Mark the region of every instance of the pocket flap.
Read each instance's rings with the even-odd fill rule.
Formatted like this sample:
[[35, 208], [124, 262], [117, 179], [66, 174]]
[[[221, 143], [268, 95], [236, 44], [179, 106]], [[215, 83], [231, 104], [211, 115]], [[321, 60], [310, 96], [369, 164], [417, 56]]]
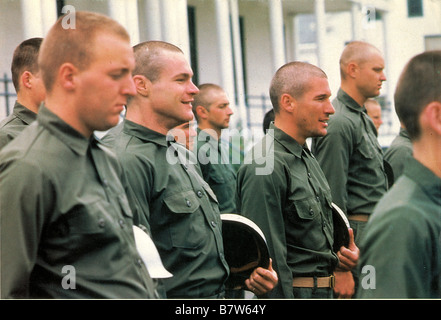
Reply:
[[172, 195], [164, 199], [164, 202], [169, 209], [171, 211], [175, 213], [192, 213], [196, 211], [200, 205], [199, 201], [194, 191], [190, 190]]

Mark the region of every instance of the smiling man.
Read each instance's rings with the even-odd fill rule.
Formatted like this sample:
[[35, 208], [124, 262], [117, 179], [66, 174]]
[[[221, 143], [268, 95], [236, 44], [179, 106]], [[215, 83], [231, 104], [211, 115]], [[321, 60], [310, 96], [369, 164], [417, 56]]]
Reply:
[[[128, 103], [126, 117], [120, 128], [109, 133], [109, 140], [114, 141], [116, 151], [124, 167], [130, 183], [142, 212], [145, 225], [150, 228], [153, 239], [166, 269], [173, 274], [173, 278], [163, 279], [166, 298], [224, 298], [224, 284], [229, 274], [229, 268], [224, 253], [221, 222], [217, 200], [209, 185], [204, 181], [196, 161], [187, 161], [193, 154], [181, 143], [175, 141], [176, 127], [193, 119], [192, 104], [194, 97], [199, 91], [192, 81], [193, 72], [183, 52], [177, 47], [169, 43], [160, 41], [147, 41], [134, 46], [136, 66], [133, 75], [137, 93]], [[278, 280], [271, 270], [258, 268], [250, 279], [258, 293], [269, 291]]]
[[377, 131], [372, 119], [368, 116], [364, 105], [366, 100], [379, 95], [382, 84], [386, 79], [384, 72], [384, 60], [380, 51], [369, 43], [356, 41], [348, 44], [344, 49], [340, 59], [341, 85], [336, 98], [332, 101], [337, 113], [330, 118], [327, 136], [313, 139], [312, 150], [325, 174], [330, 186], [334, 202], [345, 212], [354, 231], [355, 242], [358, 243], [365, 225], [376, 204], [385, 193], [388, 187], [387, 175], [385, 171], [382, 149], [377, 139]]
[[[276, 272], [279, 276], [279, 285], [267, 295], [271, 298], [332, 298], [335, 294], [339, 297], [349, 297], [353, 294], [354, 284], [350, 270], [355, 266], [358, 259], [358, 249], [352, 240], [348, 248], [342, 247], [335, 253], [333, 249], [334, 244], [331, 191], [324, 175], [306, 143], [306, 138], [326, 135], [330, 116], [335, 112], [329, 99], [331, 95], [326, 74], [319, 68], [310, 64], [301, 62], [292, 62], [281, 67], [274, 76], [270, 88], [270, 96], [275, 114], [275, 119], [264, 138], [248, 152], [243, 166], [239, 169], [237, 183], [238, 211], [252, 220], [261, 228], [267, 241]], [[257, 169], [265, 164], [261, 160], [273, 157], [274, 165], [271, 172], [257, 175]]]

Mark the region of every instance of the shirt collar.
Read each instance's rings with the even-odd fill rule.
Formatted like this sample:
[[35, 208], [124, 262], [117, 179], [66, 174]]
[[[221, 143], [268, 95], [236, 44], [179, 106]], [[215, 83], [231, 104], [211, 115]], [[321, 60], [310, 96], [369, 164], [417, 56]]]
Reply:
[[37, 114], [24, 106], [17, 101], [16, 100], [14, 107], [13, 112], [16, 117], [20, 119], [28, 125], [35, 121], [37, 117]]
[[361, 112], [367, 113], [367, 111], [365, 107], [364, 106], [360, 106], [355, 100], [344, 91], [340, 88], [337, 94], [337, 99], [343, 102], [343, 104], [349, 108], [350, 109], [356, 112], [363, 113]]
[[[68, 147], [78, 154], [82, 155], [86, 155], [90, 140], [85, 137], [65, 122], [54, 113], [47, 108], [43, 103], [37, 116], [37, 119], [40, 125], [41, 125], [51, 132]], [[91, 140], [95, 140], [92, 134]]]
[[300, 145], [297, 141], [280, 129], [276, 127], [274, 123], [272, 122], [269, 127], [269, 129], [273, 129], [273, 131], [268, 131], [268, 134], [273, 136], [275, 140], [279, 142], [282, 145], [290, 152], [294, 155], [299, 158], [301, 158], [302, 153], [304, 146]]
[[217, 148], [221, 143], [221, 139], [217, 139], [208, 133], [208, 132], [203, 130], [198, 127], [197, 126], [196, 132], [197, 130], [197, 141], [202, 144], [207, 143], [208, 143], [214, 147]]
[[441, 205], [441, 178], [437, 177], [433, 172], [418, 161], [414, 158], [412, 156], [406, 164], [405, 169], [405, 174], [412, 179], [415, 183], [419, 185], [422, 190], [437, 204]]
[[399, 134], [401, 136], [407, 139], [410, 139], [407, 131], [405, 128], [400, 127]]
[[168, 147], [168, 144], [172, 141], [174, 141], [174, 137], [170, 136], [167, 136], [152, 130], [146, 127], [126, 119], [124, 119], [123, 132], [130, 135], [134, 136], [141, 140], [146, 141], [152, 142], [161, 146]]

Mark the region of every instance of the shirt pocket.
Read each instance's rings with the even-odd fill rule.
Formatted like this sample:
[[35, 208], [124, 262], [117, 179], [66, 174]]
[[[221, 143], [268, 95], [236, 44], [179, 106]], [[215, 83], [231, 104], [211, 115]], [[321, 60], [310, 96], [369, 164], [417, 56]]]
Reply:
[[124, 195], [120, 195], [116, 198], [118, 198], [118, 202], [121, 208], [122, 213], [123, 215], [126, 219], [130, 219], [131, 223], [133, 220], [133, 214], [129, 205], [127, 197]]
[[294, 200], [290, 207], [290, 210], [288, 210], [288, 218], [291, 223], [295, 223], [301, 221], [306, 221], [304, 220], [311, 221], [320, 214], [320, 204], [315, 196], [310, 197], [298, 200]]
[[164, 199], [164, 203], [170, 214], [170, 220], [169, 229], [173, 247], [191, 249], [197, 248], [203, 244], [206, 238], [206, 234], [205, 221], [203, 213], [200, 209], [200, 203], [196, 195], [193, 190], [189, 190], [171, 195]]
[[97, 201], [90, 204], [83, 204], [79, 205], [70, 212], [67, 217], [67, 224], [69, 233], [74, 234], [96, 234], [103, 233], [108, 222], [103, 214], [105, 209], [105, 204], [101, 201]]
[[210, 179], [216, 184], [222, 184], [226, 182], [226, 180], [224, 176], [218, 171], [214, 170], [213, 169], [210, 173]]
[[365, 158], [368, 159], [373, 159], [375, 155], [374, 154], [374, 148], [369, 141], [368, 137], [364, 136], [363, 137], [360, 144], [358, 149], [360, 154]]

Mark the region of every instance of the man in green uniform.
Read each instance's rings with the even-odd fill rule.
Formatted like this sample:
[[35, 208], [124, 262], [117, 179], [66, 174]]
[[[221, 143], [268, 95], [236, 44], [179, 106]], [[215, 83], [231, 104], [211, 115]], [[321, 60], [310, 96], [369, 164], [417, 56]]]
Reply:
[[332, 102], [336, 112], [330, 119], [327, 135], [313, 140], [312, 150], [326, 176], [331, 188], [333, 200], [347, 215], [353, 229], [356, 243], [361, 235], [361, 231], [375, 205], [387, 190], [387, 177], [384, 170], [382, 149], [377, 140], [377, 132], [373, 122], [367, 114], [364, 104], [368, 98], [378, 96], [381, 88], [382, 82], [386, 80], [383, 72], [384, 66], [384, 60], [378, 49], [365, 42], [353, 41], [346, 46], [340, 58], [341, 85], [336, 98]]
[[204, 180], [208, 183], [215, 194], [219, 203], [219, 209], [221, 213], [236, 213], [235, 193], [236, 185], [236, 173], [231, 164], [232, 159], [229, 156], [229, 147], [221, 138], [222, 130], [229, 127], [230, 118], [233, 113], [230, 107], [229, 100], [224, 90], [218, 85], [206, 83], [199, 86], [199, 93], [195, 96], [195, 100], [193, 104], [193, 112], [198, 123], [197, 134], [197, 148], [195, 151], [202, 173]]
[[25, 128], [36, 119], [39, 107], [45, 96], [45, 89], [42, 81], [37, 62], [39, 51], [43, 38], [32, 38], [22, 42], [14, 51], [11, 68], [13, 82], [17, 95], [17, 100], [15, 103], [13, 111], [9, 116], [0, 122], [0, 150], [19, 134]]
[[[389, 183], [383, 157], [383, 152], [377, 138], [377, 131], [364, 106], [365, 100], [379, 95], [382, 84], [386, 79], [384, 72], [384, 58], [377, 48], [366, 42], [355, 41], [348, 44], [343, 51], [340, 60], [341, 86], [336, 97], [332, 102], [336, 112], [330, 119], [329, 123], [328, 134], [323, 137], [313, 139], [312, 150], [318, 161], [330, 185], [333, 200], [343, 211], [347, 216], [354, 231], [355, 242], [358, 243], [366, 223], [376, 204], [387, 190]], [[357, 285], [357, 272], [353, 269], [355, 280]]]
[[[333, 298], [333, 288], [338, 297], [350, 297], [354, 289], [354, 284], [350, 270], [355, 266], [358, 259], [358, 249], [351, 238], [349, 248], [341, 247], [338, 253], [333, 251], [334, 239], [333, 233], [334, 227], [332, 213], [332, 197], [327, 181], [316, 160], [309, 150], [306, 143], [306, 138], [326, 135], [329, 116], [335, 112], [329, 100], [331, 94], [326, 74], [320, 69], [310, 64], [299, 62], [292, 62], [281, 67], [276, 73], [271, 83], [270, 94], [275, 114], [275, 119], [264, 138], [249, 151], [238, 173], [237, 187], [238, 209], [241, 214], [250, 218], [261, 228], [267, 240], [274, 267], [279, 277], [279, 285], [267, 295], [272, 298]], [[334, 275], [337, 284], [334, 288]]]
[[376, 129], [377, 135], [378, 135], [380, 127], [383, 123], [382, 116], [382, 108], [379, 102], [373, 98], [370, 98], [366, 100], [364, 105], [366, 109], [366, 111], [368, 115], [372, 120]]
[[404, 172], [391, 189], [380, 201], [368, 223], [361, 244], [360, 268], [361, 274], [358, 295], [361, 298], [441, 298], [441, 169], [440, 165], [441, 151], [441, 50], [422, 53], [412, 58], [402, 72], [394, 96], [396, 112], [408, 133], [413, 145], [413, 156], [405, 166]]
[[[131, 185], [136, 194], [136, 198], [150, 227], [151, 233], [165, 267], [174, 277], [162, 280], [168, 298], [222, 298], [224, 294], [224, 284], [230, 271], [224, 253], [221, 221], [216, 197], [210, 187], [202, 178], [200, 169], [194, 156], [182, 143], [175, 142], [173, 129], [177, 126], [193, 119], [192, 102], [199, 89], [191, 82], [193, 72], [182, 51], [174, 45], [159, 41], [151, 41], [138, 44], [134, 48], [136, 64], [133, 76], [137, 93], [128, 103], [126, 117], [120, 128], [115, 128], [117, 135], [110, 131], [106, 139], [113, 140], [115, 149], [121, 161]], [[259, 294], [271, 289], [277, 278], [272, 270], [258, 268], [247, 282]]]
[[135, 63], [128, 33], [121, 25], [105, 16], [84, 12], [75, 12], [76, 29], [64, 29], [61, 17], [52, 28], [40, 47], [39, 65], [48, 95], [35, 121], [3, 149], [0, 155], [1, 272], [1, 298], [152, 298], [156, 296], [154, 284], [136, 248], [132, 226], [135, 213], [131, 211], [125, 191], [123, 171], [112, 152], [92, 136], [94, 130], [106, 130], [116, 125], [128, 96], [136, 93], [131, 73]]
[[384, 154], [384, 158], [390, 165], [393, 171], [394, 180], [396, 181], [401, 175], [403, 172], [405, 164], [412, 156], [412, 143], [406, 130], [403, 125], [400, 128], [399, 134], [395, 137], [391, 144], [387, 149]]

